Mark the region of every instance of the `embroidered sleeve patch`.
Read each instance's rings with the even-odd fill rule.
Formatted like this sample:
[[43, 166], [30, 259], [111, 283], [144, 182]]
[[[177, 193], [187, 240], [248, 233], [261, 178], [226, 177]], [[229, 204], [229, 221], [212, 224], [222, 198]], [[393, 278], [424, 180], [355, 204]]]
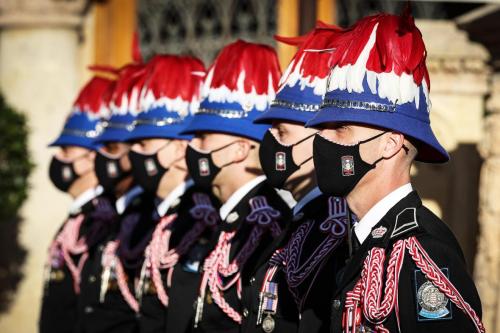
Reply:
[[[415, 270], [415, 288], [416, 298], [417, 320], [420, 321], [445, 320], [452, 319], [452, 309], [450, 300], [431, 282], [427, 280], [427, 279], [421, 270]], [[441, 271], [449, 278], [448, 268], [441, 268]]]

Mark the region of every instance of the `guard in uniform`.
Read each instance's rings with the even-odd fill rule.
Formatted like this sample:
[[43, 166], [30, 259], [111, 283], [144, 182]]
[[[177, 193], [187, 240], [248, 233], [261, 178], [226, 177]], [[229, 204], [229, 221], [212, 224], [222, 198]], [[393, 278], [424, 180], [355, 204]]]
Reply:
[[135, 63], [127, 65], [118, 71], [119, 76], [111, 101], [112, 116], [103, 124], [105, 130], [96, 140], [104, 146], [98, 152], [95, 162], [96, 173], [100, 184], [105, 191], [115, 196], [116, 200], [115, 206], [118, 219], [114, 229], [95, 251], [89, 254], [89, 262], [84, 266], [79, 309], [81, 316], [78, 327], [78, 332], [134, 332], [138, 331], [137, 315], [139, 306], [134, 294], [135, 285], [143, 260], [144, 249], [150, 240], [154, 226], [152, 215], [154, 211], [154, 195], [144, 193], [140, 187], [136, 185], [131, 175], [131, 167], [128, 155], [130, 146], [127, 142], [138, 110], [138, 97], [144, 82], [145, 65]]
[[481, 319], [481, 303], [472, 279], [466, 269], [462, 252], [454, 236], [444, 223], [424, 206], [410, 182], [410, 169], [414, 160], [430, 163], [444, 163], [450, 158], [432, 132], [429, 119], [429, 77], [425, 62], [426, 54], [425, 45], [408, 8], [401, 16], [382, 14], [363, 18], [348, 30], [351, 37], [337, 47], [331, 58], [332, 68], [325, 97], [321, 109], [307, 125], [323, 128], [314, 140], [314, 161], [320, 189], [327, 194], [346, 197], [349, 206], [360, 220], [355, 224], [351, 242], [354, 250], [351, 258], [337, 279], [339, 285], [332, 298], [332, 332], [485, 332]]
[[[193, 186], [193, 181], [188, 178], [188, 172], [185, 160], [185, 151], [191, 136], [180, 134], [193, 113], [198, 108], [205, 71], [202, 62], [197, 58], [169, 55], [157, 55], [150, 60], [147, 67], [146, 83], [141, 94], [141, 110], [129, 139], [133, 144], [129, 156], [132, 166], [133, 177], [145, 191], [156, 194], [162, 200], [157, 207], [158, 217], [151, 241], [145, 251], [145, 257], [136, 291], [136, 295], [140, 308], [139, 327], [141, 333], [165, 332], [168, 309], [173, 308], [177, 311], [192, 312], [192, 305], [196, 299], [199, 277], [198, 266], [208, 251], [207, 246], [212, 233], [216, 231], [218, 216], [213, 196]], [[189, 322], [176, 317], [175, 328], [167, 331], [176, 332], [186, 331]]]
[[243, 322], [243, 332], [330, 332], [330, 302], [336, 286], [335, 276], [347, 259], [348, 208], [344, 199], [322, 195], [317, 186], [313, 162], [313, 139], [318, 130], [303, 127], [305, 123], [313, 117], [319, 109], [325, 90], [330, 67], [328, 61], [343, 33], [341, 29], [318, 22], [317, 27], [303, 37], [280, 40], [300, 47], [281, 80], [279, 91], [269, 110], [255, 120], [259, 123], [269, 123], [273, 126], [265, 135], [260, 147], [260, 160], [269, 183], [275, 187], [290, 191], [298, 203], [294, 206], [290, 233], [269, 262], [261, 266], [255, 276], [256, 281], [253, 285], [243, 286], [244, 302], [249, 301], [246, 307], [251, 309], [250, 314]]
[[[283, 237], [286, 224], [291, 220], [289, 207], [276, 191], [265, 179], [258, 158], [259, 143], [269, 126], [251, 123], [255, 118], [268, 108], [270, 102], [274, 97], [280, 74], [277, 56], [272, 48], [239, 40], [225, 47], [220, 53], [208, 71], [203, 99], [198, 110], [184, 132], [195, 135], [187, 150], [187, 164], [191, 176], [197, 185], [212, 189], [223, 205], [220, 209], [221, 227], [215, 246], [204, 262], [193, 324], [196, 332], [239, 332], [242, 320], [250, 311], [242, 305], [242, 286], [253, 283], [252, 277], [256, 269], [269, 260], [278, 241]], [[176, 306], [169, 309], [167, 332], [171, 321], [177, 321]]]
[[94, 139], [98, 131], [98, 122], [106, 106], [114, 84], [113, 80], [95, 76], [84, 86], [73, 106], [73, 110], [67, 120], [61, 134], [50, 146], [59, 147], [59, 151], [55, 154], [50, 165], [50, 179], [58, 189], [71, 195], [74, 199], [69, 212], [69, 217], [60, 228], [49, 249], [49, 254], [45, 269], [45, 287], [43, 295], [39, 325], [39, 329], [41, 333], [73, 332], [77, 318], [77, 299], [80, 292], [81, 269], [88, 257], [88, 251], [99, 239], [103, 234], [108, 226], [105, 216], [111, 205], [102, 194], [102, 188], [97, 186], [97, 181], [94, 169], [95, 150], [97, 149]]

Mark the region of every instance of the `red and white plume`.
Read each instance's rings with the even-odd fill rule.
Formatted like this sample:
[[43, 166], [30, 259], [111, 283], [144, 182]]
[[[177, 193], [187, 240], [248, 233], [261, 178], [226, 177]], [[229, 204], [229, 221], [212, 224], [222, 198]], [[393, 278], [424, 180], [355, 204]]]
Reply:
[[315, 28], [306, 35], [297, 37], [287, 37], [275, 36], [275, 40], [291, 45], [298, 46], [299, 48], [280, 80], [280, 90], [287, 86], [294, 87], [298, 84], [302, 91], [307, 87], [312, 88], [315, 95], [322, 96], [326, 93], [326, 82], [330, 69], [330, 63], [331, 53], [337, 49], [339, 37], [343, 32], [341, 28], [318, 21]]
[[132, 49], [131, 51], [132, 55], [132, 59], [134, 63], [144, 63], [141, 50], [140, 47], [140, 42], [139, 33], [137, 29], [136, 29], [133, 34], [132, 39]]
[[86, 113], [88, 117], [92, 119], [103, 118], [109, 116], [110, 110], [109, 105], [116, 81], [114, 80], [98, 76], [93, 76], [81, 90], [72, 107], [72, 113]]
[[146, 68], [145, 65], [132, 63], [134, 64], [128, 64], [120, 69], [118, 78], [111, 100], [111, 109], [113, 114], [122, 115], [129, 114], [136, 115], [139, 111], [139, 99], [141, 90], [144, 84]]
[[145, 84], [141, 93], [141, 112], [146, 112], [154, 108], [163, 107], [168, 111], [175, 112], [182, 116], [186, 116], [190, 113], [193, 113], [199, 106], [203, 81], [206, 74], [203, 63], [199, 59], [188, 56], [164, 55], [155, 55], [149, 62], [147, 66], [147, 71], [145, 75]]
[[328, 91], [343, 90], [359, 93], [363, 92], [363, 83], [365, 76], [370, 92], [397, 104], [403, 104], [414, 101], [418, 109], [420, 101], [420, 93], [418, 89], [422, 89], [426, 99], [426, 103], [430, 109], [429, 94], [430, 86], [429, 75], [425, 63], [427, 52], [422, 38], [422, 34], [416, 26], [408, 6], [402, 15], [381, 14], [363, 18], [354, 25], [340, 38], [337, 50], [332, 53], [331, 62], [333, 69], [330, 76]]
[[245, 109], [249, 110], [254, 108], [260, 111], [264, 111], [275, 96], [276, 91], [281, 74], [278, 59], [276, 53], [271, 47], [261, 44], [250, 43], [239, 40], [223, 48], [208, 71], [203, 90], [203, 97], [212, 103], [238, 103]]

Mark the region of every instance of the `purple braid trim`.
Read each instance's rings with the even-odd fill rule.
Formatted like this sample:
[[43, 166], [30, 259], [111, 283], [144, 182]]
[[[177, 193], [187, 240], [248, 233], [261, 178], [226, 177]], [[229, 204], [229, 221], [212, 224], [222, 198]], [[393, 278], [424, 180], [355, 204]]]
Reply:
[[291, 239], [285, 248], [284, 255], [284, 261], [286, 267], [290, 265], [294, 267], [296, 262], [300, 260], [300, 256], [302, 251], [302, 248], [307, 237], [311, 231], [314, 225], [314, 223], [310, 220], [305, 223], [301, 224], [299, 228], [294, 232]]
[[176, 248], [175, 250], [178, 255], [181, 256], [186, 253], [195, 241], [197, 240], [207, 227], [206, 223], [203, 221], [197, 221], [190, 231], [188, 231], [184, 236], [179, 244]]
[[235, 259], [238, 264], [238, 266], [242, 266], [248, 259], [250, 257], [257, 247], [260, 239], [261, 238], [264, 231], [263, 228], [258, 227], [254, 227], [251, 233], [249, 238], [246, 242], [245, 244], [236, 256]]
[[195, 202], [195, 206], [189, 210], [191, 215], [194, 219], [202, 221], [208, 226], [212, 226], [216, 225], [219, 220], [219, 216], [217, 212], [213, 206], [210, 200], [209, 196], [203, 193], [193, 193], [193, 201]]
[[270, 230], [272, 236], [275, 238], [281, 233], [281, 229], [276, 220], [281, 217], [281, 213], [268, 204], [265, 196], [257, 196], [250, 199], [249, 202], [251, 209], [250, 213], [246, 219], [247, 223], [254, 224], [254, 226], [248, 239], [242, 248], [238, 253], [234, 259], [240, 268], [250, 257], [258, 246], [264, 232], [268, 229]]
[[195, 203], [195, 206], [189, 210], [191, 217], [197, 221], [194, 225], [184, 236], [175, 250], [178, 255], [181, 256], [187, 252], [192, 245], [208, 227], [213, 227], [220, 221], [219, 216], [212, 204], [208, 195], [198, 192], [193, 194], [192, 198]]
[[340, 198], [330, 197], [328, 202], [329, 204], [329, 215], [319, 226], [320, 231], [327, 234], [326, 238], [319, 244], [313, 252], [300, 266], [298, 265], [302, 252], [303, 246], [312, 229], [313, 223], [309, 221], [301, 225], [293, 235], [291, 240], [283, 252], [285, 265], [284, 269], [289, 287], [296, 287], [303, 282], [326, 256], [340, 244], [347, 231], [347, 219], [345, 216], [347, 212], [347, 204], [345, 200]]
[[148, 232], [139, 243], [132, 248], [130, 246], [130, 242], [132, 237], [132, 233], [135, 227], [140, 220], [140, 214], [135, 213], [128, 216], [123, 220], [118, 237], [120, 244], [117, 251], [119, 256], [122, 260], [124, 265], [128, 268], [134, 268], [138, 265], [143, 254], [145, 249], [150, 242], [153, 230], [148, 231]]
[[90, 215], [91, 219], [92, 219], [89, 230], [86, 236], [87, 245], [91, 247], [101, 241], [104, 237], [110, 233], [112, 229], [114, 224], [117, 223], [117, 219], [118, 215], [108, 199], [106, 198], [98, 198], [94, 200], [95, 204], [95, 209]]
[[250, 199], [249, 203], [252, 209], [251, 213], [247, 216], [246, 221], [249, 223], [255, 223], [261, 226], [268, 226], [275, 222], [279, 218], [281, 217], [281, 213], [277, 210], [270, 206], [267, 202], [266, 197], [262, 196], [257, 196]]
[[285, 272], [287, 276], [288, 284], [292, 287], [296, 287], [302, 283], [311, 273], [318, 264], [334, 249], [341, 243], [341, 240], [334, 238], [328, 235], [327, 237], [308, 259], [298, 268], [294, 265], [287, 265], [285, 268]]

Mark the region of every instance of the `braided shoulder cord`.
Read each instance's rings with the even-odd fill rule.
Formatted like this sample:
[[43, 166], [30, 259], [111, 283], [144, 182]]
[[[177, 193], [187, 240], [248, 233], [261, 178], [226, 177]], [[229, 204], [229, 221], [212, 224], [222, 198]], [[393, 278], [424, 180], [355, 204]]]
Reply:
[[406, 245], [411, 256], [417, 267], [425, 274], [426, 278], [430, 281], [455, 304], [459, 308], [469, 316], [473, 322], [478, 332], [482, 333], [485, 332], [484, 326], [477, 314], [472, 308], [463, 298], [460, 293], [444, 274], [430, 257], [415, 237], [412, 237], [406, 240]]
[[[246, 217], [246, 222], [254, 225], [249, 237], [241, 249], [230, 263], [229, 259], [231, 246], [231, 242], [236, 232], [222, 232], [216, 247], [205, 261], [204, 266], [204, 272], [200, 289], [199, 299], [203, 302], [205, 292], [207, 285], [211, 293], [213, 301], [226, 314], [237, 323], [241, 323], [242, 319], [240, 314], [228, 304], [222, 295], [221, 291], [227, 290], [231, 287], [236, 284], [237, 288], [238, 297], [241, 297], [241, 284], [240, 267], [242, 267], [258, 246], [265, 231], [269, 230], [273, 237], [277, 237], [282, 231], [277, 221], [282, 216], [279, 211], [268, 205], [266, 197], [262, 196], [257, 196], [250, 199], [251, 213]], [[222, 281], [221, 275], [226, 278], [231, 277], [229, 281]]]
[[[443, 273], [427, 253], [414, 235], [407, 239], [398, 241], [394, 244], [387, 269], [387, 277], [385, 282], [384, 297], [381, 302], [382, 287], [384, 283], [383, 265], [385, 260], [385, 248], [372, 248], [364, 261], [362, 273], [360, 278], [353, 289], [346, 294], [346, 298], [343, 319], [344, 333], [356, 333], [356, 327], [360, 325], [362, 320], [360, 313], [362, 307], [365, 319], [374, 324], [377, 332], [390, 332], [382, 325], [397, 305], [397, 296], [399, 276], [404, 258], [405, 250], [407, 250], [416, 266], [423, 272], [427, 279], [431, 282], [473, 321], [478, 333], [485, 333], [484, 326], [474, 310], [463, 298], [460, 293]], [[396, 315], [399, 324], [399, 309], [396, 308]]]
[[146, 250], [146, 263], [150, 268], [153, 283], [157, 292], [157, 295], [159, 299], [164, 306], [168, 306], [168, 296], [164, 287], [160, 271], [161, 265], [161, 259], [169, 249], [169, 243], [172, 231], [171, 229], [171, 225], [175, 220], [177, 216], [175, 215], [169, 215], [162, 218], [154, 230], [151, 241]]
[[[223, 264], [228, 259], [230, 246], [229, 243], [237, 232], [233, 231], [231, 232], [221, 232], [218, 242], [215, 248], [205, 260], [204, 265], [204, 269], [200, 286], [199, 297], [200, 302], [204, 302], [205, 295], [207, 286], [208, 286], [215, 304], [232, 319], [237, 323], [241, 323], [241, 315], [229, 305], [222, 295], [219, 286], [219, 266]], [[199, 317], [201, 318], [201, 314], [198, 314]], [[237, 278], [239, 278], [239, 274], [237, 274]]]
[[103, 271], [109, 271], [114, 267], [116, 274], [116, 278], [119, 289], [124, 299], [135, 312], [139, 312], [139, 305], [137, 301], [129, 289], [127, 282], [127, 278], [122, 264], [120, 260], [116, 254], [116, 252], [120, 243], [118, 240], [108, 242], [103, 252], [103, 257], [102, 261]]
[[[78, 238], [79, 236], [81, 226], [84, 220], [84, 215], [81, 214], [74, 218], [70, 218], [65, 224], [63, 228], [59, 233], [50, 248], [50, 257], [56, 254], [58, 248], [60, 249], [65, 263], [71, 274], [73, 279], [73, 287], [76, 294], [80, 293], [81, 272], [85, 263], [88, 258], [88, 249], [85, 237]], [[70, 255], [78, 255], [81, 254], [77, 264], [76, 265]]]

